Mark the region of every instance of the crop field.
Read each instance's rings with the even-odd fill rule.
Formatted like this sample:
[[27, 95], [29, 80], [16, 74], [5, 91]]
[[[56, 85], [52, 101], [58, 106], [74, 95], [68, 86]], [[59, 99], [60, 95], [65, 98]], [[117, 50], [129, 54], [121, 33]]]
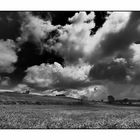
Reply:
[[138, 107], [117, 106], [109, 105], [95, 104], [97, 105], [0, 105], [0, 128], [3, 129], [103, 129], [130, 128], [140, 128], [140, 108]]

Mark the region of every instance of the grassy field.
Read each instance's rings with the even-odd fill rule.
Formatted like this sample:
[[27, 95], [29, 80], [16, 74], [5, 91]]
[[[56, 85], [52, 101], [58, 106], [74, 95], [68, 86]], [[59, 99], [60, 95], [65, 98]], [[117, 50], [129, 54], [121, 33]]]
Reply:
[[63, 105], [61, 104], [65, 105], [69, 105], [78, 104], [81, 102], [77, 99], [66, 97], [62, 97], [56, 96], [58, 97], [50, 96], [42, 96], [27, 94], [13, 93], [15, 92], [11, 93], [5, 92], [4, 93], [0, 93], [0, 105], [4, 105], [2, 104], [9, 105], [7, 104], [11, 105], [15, 105], [13, 104], [20, 105], [18, 104], [22, 105], [20, 104], [29, 105], [47, 105], [51, 104], [52, 106], [52, 104]]
[[31, 129], [31, 128], [35, 129], [39, 128], [46, 129], [54, 129], [58, 128], [59, 129], [63, 128], [67, 129], [71, 129], [75, 128], [80, 129], [80, 128], [87, 129], [91, 129], [96, 128], [100, 129], [123, 128], [140, 128], [140, 107], [127, 107], [98, 104], [95, 104], [97, 105], [0, 105], [0, 128], [3, 129], [13, 129], [18, 128], [23, 129]]

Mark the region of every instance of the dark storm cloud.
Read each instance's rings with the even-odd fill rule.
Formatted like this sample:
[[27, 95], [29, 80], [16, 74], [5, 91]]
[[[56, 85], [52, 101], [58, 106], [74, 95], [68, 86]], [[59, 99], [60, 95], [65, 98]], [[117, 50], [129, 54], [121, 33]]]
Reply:
[[1, 76], [3, 77], [0, 77], [0, 85], [1, 87], [5, 87], [9, 86], [11, 81], [9, 77], [5, 76]]
[[89, 75], [90, 79], [93, 80], [110, 80], [114, 81], [123, 82], [127, 80], [126, 77], [127, 79], [128, 72], [128, 68], [127, 61], [123, 58], [117, 58], [112, 61], [107, 63], [108, 62], [103, 62], [95, 64], [90, 70]]
[[18, 12], [14, 12], [10, 11], [9, 13], [8, 11], [2, 12], [1, 10], [0, 15], [0, 39], [11, 39], [15, 41], [18, 36], [20, 36], [20, 26], [21, 20], [19, 15]]

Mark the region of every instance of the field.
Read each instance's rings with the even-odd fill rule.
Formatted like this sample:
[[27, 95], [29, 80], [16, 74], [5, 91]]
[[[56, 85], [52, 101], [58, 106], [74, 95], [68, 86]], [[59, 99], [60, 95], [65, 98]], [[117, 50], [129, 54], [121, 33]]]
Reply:
[[0, 128], [3, 129], [35, 129], [39, 128], [44, 129], [57, 129], [55, 128], [62, 129], [62, 128], [69, 129], [94, 129], [98, 129], [125, 128], [140, 128], [140, 108], [138, 107], [130, 107], [124, 106], [126, 107], [107, 105], [98, 104], [94, 105], [0, 105]]
[[15, 93], [10, 93], [6, 92], [4, 93], [0, 93], [0, 129], [63, 129], [95, 129], [130, 128], [140, 128], [140, 106], [117, 105], [113, 105], [100, 102], [82, 102], [79, 100], [66, 97], [62, 97], [58, 96], [58, 97], [45, 96], [43, 97], [35, 95], [30, 95]]

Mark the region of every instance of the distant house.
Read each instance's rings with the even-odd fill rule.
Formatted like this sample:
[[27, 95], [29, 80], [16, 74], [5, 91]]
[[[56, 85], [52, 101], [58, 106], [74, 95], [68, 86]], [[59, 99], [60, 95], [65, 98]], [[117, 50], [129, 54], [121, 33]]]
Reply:
[[25, 89], [27, 90], [22, 91], [22, 94], [29, 94], [30, 92], [30, 90]]
[[59, 94], [55, 96], [65, 97], [65, 94]]

